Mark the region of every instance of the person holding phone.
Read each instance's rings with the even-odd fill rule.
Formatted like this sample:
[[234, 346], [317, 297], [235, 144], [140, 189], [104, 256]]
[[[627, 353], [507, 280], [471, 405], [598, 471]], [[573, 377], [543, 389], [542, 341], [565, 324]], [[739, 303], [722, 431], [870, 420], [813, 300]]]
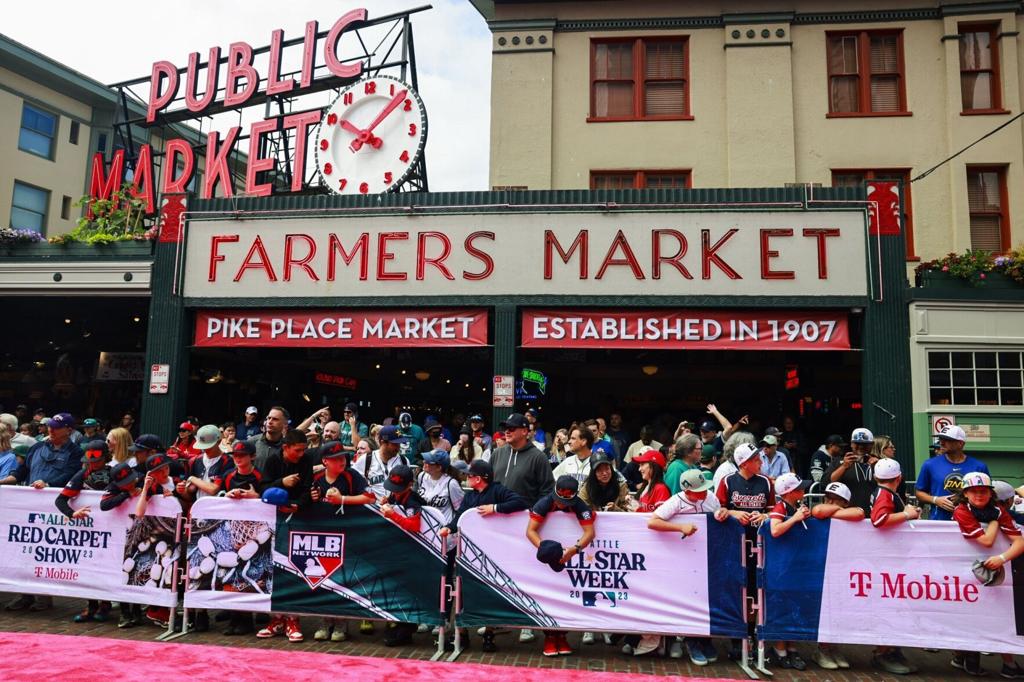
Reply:
[[841, 459], [834, 460], [821, 480], [828, 482], [840, 482], [846, 485], [851, 492], [850, 506], [861, 507], [867, 517], [871, 514], [871, 499], [877, 487], [874, 479], [873, 466], [877, 460], [870, 455], [875, 437], [871, 431], [862, 427], [853, 430], [850, 441], [850, 451], [846, 452]]

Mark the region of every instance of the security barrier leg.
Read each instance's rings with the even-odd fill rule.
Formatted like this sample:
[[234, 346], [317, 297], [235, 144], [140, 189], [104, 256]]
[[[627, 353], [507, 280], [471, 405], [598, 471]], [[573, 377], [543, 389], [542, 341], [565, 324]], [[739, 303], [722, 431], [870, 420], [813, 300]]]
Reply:
[[[749, 616], [748, 591], [750, 586], [746, 584], [747, 565], [750, 555], [748, 552], [748, 544], [749, 542], [745, 536], [741, 543], [741, 566], [743, 570], [745, 578], [744, 586], [741, 593], [741, 600], [744, 619], [745, 624]], [[741, 657], [739, 662], [739, 666], [748, 677], [755, 680], [760, 679], [758, 675], [750, 665], [750, 638], [745, 631], [741, 645]]]
[[755, 630], [757, 634], [757, 664], [756, 669], [765, 675], [770, 677], [774, 674], [766, 668], [765, 659], [766, 652], [764, 639], [762, 634], [765, 620], [764, 608], [765, 604], [765, 596], [763, 586], [764, 554], [764, 543], [763, 536], [758, 533], [756, 546], [753, 550], [757, 560], [756, 600], [754, 606], [757, 616], [757, 626]]

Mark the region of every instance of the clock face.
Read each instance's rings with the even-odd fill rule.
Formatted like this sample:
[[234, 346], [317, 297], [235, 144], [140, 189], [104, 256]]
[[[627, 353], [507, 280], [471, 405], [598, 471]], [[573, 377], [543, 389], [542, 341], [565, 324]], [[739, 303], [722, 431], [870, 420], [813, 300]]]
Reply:
[[327, 110], [320, 124], [316, 142], [316, 161], [320, 176], [333, 193], [345, 195], [384, 193], [400, 184], [411, 171], [422, 153], [426, 141], [427, 123], [425, 108], [416, 91], [401, 80], [388, 76], [376, 76], [355, 83], [345, 88]]

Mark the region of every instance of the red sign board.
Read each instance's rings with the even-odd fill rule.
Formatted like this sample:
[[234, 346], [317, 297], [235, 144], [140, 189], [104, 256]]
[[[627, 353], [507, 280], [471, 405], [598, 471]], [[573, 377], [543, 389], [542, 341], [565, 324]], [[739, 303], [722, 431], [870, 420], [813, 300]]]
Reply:
[[340, 347], [345, 348], [388, 347], [447, 347], [482, 346], [487, 344], [487, 312], [479, 309], [437, 309], [439, 310], [333, 311], [329, 310], [287, 311], [208, 310], [197, 313], [195, 340], [196, 347]]
[[616, 311], [608, 310], [529, 310], [522, 313], [522, 347], [539, 348], [668, 349], [762, 350], [846, 350], [850, 348], [847, 316], [843, 313], [798, 311], [660, 310]]
[[867, 188], [867, 195], [869, 210], [869, 232], [871, 236], [884, 235], [899, 235], [901, 226], [901, 214], [899, 188], [898, 183], [889, 181], [869, 181]]
[[316, 372], [314, 376], [315, 383], [334, 386], [349, 390], [357, 390], [358, 386], [358, 380], [354, 378], [341, 375], [336, 375], [323, 372]]

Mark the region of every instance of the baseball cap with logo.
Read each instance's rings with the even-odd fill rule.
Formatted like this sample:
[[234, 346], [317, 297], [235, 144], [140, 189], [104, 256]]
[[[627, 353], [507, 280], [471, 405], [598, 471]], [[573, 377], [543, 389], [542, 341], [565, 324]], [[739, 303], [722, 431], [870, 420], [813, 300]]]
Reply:
[[705, 477], [700, 469], [689, 469], [680, 475], [679, 483], [681, 491], [702, 492], [709, 490], [713, 486], [713, 482]]
[[529, 423], [523, 414], [513, 413], [503, 422], [505, 429], [529, 428]]
[[666, 458], [659, 451], [653, 448], [649, 448], [634, 456], [632, 461], [636, 463], [652, 462], [658, 465], [663, 471], [666, 467]]
[[569, 475], [562, 475], [556, 480], [554, 494], [557, 499], [564, 502], [570, 502], [577, 497], [579, 486], [577, 479]]
[[899, 477], [903, 474], [898, 460], [886, 458], [878, 461], [874, 466], [874, 477], [879, 480], [892, 480]]
[[774, 485], [776, 495], [785, 495], [798, 489], [806, 489], [811, 485], [811, 481], [803, 481], [798, 475], [791, 473], [784, 473], [776, 479]]
[[411, 468], [405, 465], [397, 465], [390, 473], [388, 477], [384, 482], [385, 489], [391, 492], [402, 492], [406, 490], [412, 482], [413, 478], [413, 474]]
[[839, 446], [846, 446], [846, 441], [842, 436], [838, 434], [832, 434], [826, 439], [825, 444], [828, 446], [838, 445]]
[[543, 540], [538, 547], [536, 554], [537, 560], [550, 566], [556, 572], [560, 572], [565, 569], [565, 565], [561, 563], [561, 558], [564, 553], [562, 546], [557, 542], [553, 540]]
[[81, 459], [81, 463], [97, 463], [103, 461], [108, 453], [108, 447], [105, 441], [101, 440], [94, 440], [82, 445], [83, 455]]
[[156, 453], [147, 458], [146, 463], [146, 468], [147, 472], [152, 472], [164, 467], [169, 467], [171, 460], [165, 453]]
[[196, 427], [191, 422], [185, 421], [180, 424], [178, 428], [179, 432], [182, 431], [194, 432]]
[[330, 441], [321, 446], [318, 451], [320, 455], [321, 459], [331, 459], [348, 456], [350, 453], [346, 451], [343, 445], [340, 441]]
[[774, 446], [778, 445], [778, 441], [777, 436], [768, 434], [764, 436], [761, 440], [761, 444], [762, 443], [768, 446]]
[[778, 437], [783, 434], [780, 429], [774, 426], [770, 426], [765, 429], [765, 436], [769, 435]]
[[872, 432], [866, 428], [861, 427], [853, 430], [851, 437], [850, 442], [857, 444], [870, 444], [874, 442], [874, 436]]
[[966, 435], [964, 431], [960, 426], [954, 425], [946, 425], [938, 435], [939, 440], [954, 440], [962, 442], [966, 442]]
[[258, 414], [258, 410], [256, 406], [248, 406], [245, 411], [245, 414]]
[[85, 418], [82, 423], [83, 427], [99, 427], [100, 425], [99, 421], [93, 418]]
[[111, 472], [111, 480], [120, 487], [127, 487], [132, 485], [138, 480], [138, 471], [127, 462], [122, 462], [115, 466]]
[[757, 447], [747, 443], [743, 443], [736, 447], [733, 454], [733, 458], [737, 466], [740, 466], [757, 454]]
[[484, 421], [483, 415], [475, 414], [470, 417], [468, 421], [471, 422], [478, 422], [483, 423]]
[[468, 475], [473, 476], [477, 476], [487, 481], [491, 481], [493, 476], [493, 469], [489, 462], [482, 459], [473, 460], [469, 465]]
[[714, 421], [706, 420], [700, 424], [699, 430], [702, 432], [717, 432], [718, 427]]
[[155, 434], [141, 434], [128, 449], [131, 452], [137, 452], [149, 450], [164, 450], [164, 447], [160, 439]]
[[849, 502], [852, 496], [852, 493], [848, 486], [847, 486], [841, 482], [836, 481], [828, 484], [823, 492], [827, 495], [834, 495], [843, 499]]
[[69, 428], [71, 429], [75, 428], [76, 422], [70, 413], [59, 413], [48, 419], [46, 423], [49, 428]]
[[200, 450], [205, 450], [217, 445], [220, 439], [220, 430], [216, 425], [208, 424], [199, 428], [196, 435], [195, 447]]
[[402, 436], [399, 428], [393, 425], [386, 425], [381, 428], [378, 434], [378, 442], [403, 444], [408, 442], [408, 438]]
[[233, 445], [231, 453], [232, 456], [255, 456], [255, 446], [252, 442], [246, 441], [236, 441]]
[[993, 491], [995, 488], [989, 475], [983, 472], [971, 472], [963, 475], [962, 488], [965, 490], [969, 488], [980, 487], [991, 488]]

